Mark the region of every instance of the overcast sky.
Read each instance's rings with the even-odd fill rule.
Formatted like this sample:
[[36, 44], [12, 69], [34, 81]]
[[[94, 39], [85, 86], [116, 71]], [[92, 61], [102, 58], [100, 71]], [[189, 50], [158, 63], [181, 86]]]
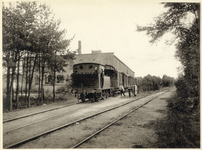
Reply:
[[175, 50], [176, 50], [174, 46], [165, 46], [164, 41], [153, 45], [149, 43], [150, 38], [143, 32], [136, 32], [136, 25], [149, 25], [153, 20], [153, 18], [157, 16], [165, 10], [161, 4], [153, 2], [142, 2], [135, 0], [78, 0], [50, 1], [44, 1], [50, 5], [54, 12], [56, 18], [61, 18], [61, 28], [67, 30], [67, 38], [75, 37], [70, 46], [71, 51], [78, 48], [78, 42], [80, 39], [82, 46], [82, 54], [91, 53], [91, 50], [100, 50], [103, 52], [113, 52], [121, 60], [134, 71], [136, 77], [142, 76], [143, 77], [149, 74], [161, 77], [165, 74], [172, 77], [177, 77], [178, 72], [177, 68], [180, 64], [174, 57]]

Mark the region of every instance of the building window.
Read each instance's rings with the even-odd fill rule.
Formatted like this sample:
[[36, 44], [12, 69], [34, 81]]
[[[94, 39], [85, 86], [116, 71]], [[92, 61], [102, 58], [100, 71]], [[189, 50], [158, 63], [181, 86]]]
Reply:
[[48, 81], [48, 76], [46, 74], [45, 76], [45, 81], [46, 85]]
[[104, 57], [103, 62], [104, 65], [108, 64], [108, 60], [109, 59], [105, 58]]
[[39, 76], [37, 74], [35, 77], [35, 85], [39, 85]]
[[48, 77], [48, 83], [50, 83], [52, 78], [50, 74]]
[[80, 59], [79, 62], [84, 62], [84, 60], [82, 59]]
[[62, 75], [57, 75], [57, 83], [64, 83], [64, 76]]
[[68, 63], [68, 61], [65, 61], [64, 65], [62, 66], [67, 67]]

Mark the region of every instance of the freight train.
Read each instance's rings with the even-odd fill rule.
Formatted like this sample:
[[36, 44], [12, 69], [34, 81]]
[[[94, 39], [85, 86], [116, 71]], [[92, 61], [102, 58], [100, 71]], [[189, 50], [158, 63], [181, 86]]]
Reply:
[[122, 84], [127, 90], [128, 86], [130, 86], [135, 84], [135, 80], [133, 77], [125, 75], [123, 72], [118, 72], [113, 66], [109, 65], [103, 65], [99, 63], [94, 63], [90, 62], [92, 63], [79, 63], [74, 65], [73, 67], [72, 80], [72, 84], [73, 88], [76, 92], [77, 97], [84, 102], [87, 98], [88, 99], [92, 101], [98, 101], [102, 99], [106, 98], [109, 96], [114, 96], [117, 92], [119, 89], [119, 85]]

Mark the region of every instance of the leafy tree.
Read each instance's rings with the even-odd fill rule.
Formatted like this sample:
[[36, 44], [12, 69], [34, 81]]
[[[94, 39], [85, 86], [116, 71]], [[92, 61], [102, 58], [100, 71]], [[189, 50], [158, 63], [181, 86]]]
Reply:
[[166, 87], [174, 86], [175, 79], [166, 75], [163, 75], [162, 82], [163, 86]]
[[[9, 110], [13, 109], [12, 108], [13, 95], [13, 82], [16, 75], [17, 79], [16, 98], [18, 108], [19, 79], [19, 77], [20, 63], [23, 59], [23, 76], [25, 75], [26, 80], [25, 89], [25, 100], [29, 108], [30, 106], [30, 95], [35, 68], [36, 64], [39, 64], [39, 77], [40, 75], [40, 70], [42, 71], [41, 92], [41, 100], [43, 103], [43, 93], [44, 95], [43, 85], [44, 69], [49, 59], [58, 54], [67, 54], [67, 58], [71, 59], [75, 56], [71, 54], [67, 48], [69, 45], [71, 40], [66, 40], [65, 37], [66, 30], [59, 30], [60, 21], [55, 21], [54, 16], [48, 5], [44, 4], [40, 4], [36, 2], [16, 2], [15, 5], [12, 2], [7, 5], [3, 5], [2, 13], [3, 27], [3, 65], [7, 70], [7, 102], [9, 99]], [[53, 61], [57, 64], [60, 63], [61, 59], [56, 59]], [[17, 69], [17, 77], [16, 74], [16, 67]], [[23, 82], [23, 77], [21, 81]]]
[[186, 80], [181, 80], [179, 81], [185, 81], [187, 86], [189, 85], [190, 94], [186, 97], [198, 97], [198, 102], [199, 104], [200, 84], [200, 3], [163, 3], [165, 8], [167, 8], [166, 12], [160, 15], [155, 19], [154, 23], [149, 26], [142, 27], [137, 25], [137, 31], [146, 31], [146, 35], [151, 36], [151, 43], [154, 43], [161, 39], [164, 35], [168, 33], [172, 33], [173, 37], [167, 40], [167, 44], [172, 44], [176, 43], [176, 49], [177, 47], [176, 56], [180, 61], [184, 68], [183, 78]]
[[160, 77], [152, 76], [149, 74], [148, 75], [142, 78], [143, 77], [137, 77], [138, 85], [140, 92], [141, 90], [145, 91], [158, 90], [159, 90], [161, 85], [161, 83], [162, 81]]

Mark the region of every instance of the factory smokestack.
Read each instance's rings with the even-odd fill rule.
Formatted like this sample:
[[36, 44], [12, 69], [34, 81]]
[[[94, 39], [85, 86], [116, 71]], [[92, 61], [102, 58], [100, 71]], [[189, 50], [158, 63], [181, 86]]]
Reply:
[[78, 54], [81, 54], [81, 41], [78, 41]]

